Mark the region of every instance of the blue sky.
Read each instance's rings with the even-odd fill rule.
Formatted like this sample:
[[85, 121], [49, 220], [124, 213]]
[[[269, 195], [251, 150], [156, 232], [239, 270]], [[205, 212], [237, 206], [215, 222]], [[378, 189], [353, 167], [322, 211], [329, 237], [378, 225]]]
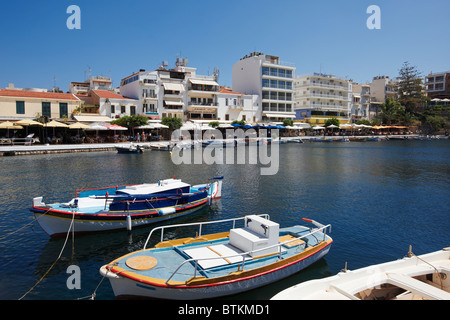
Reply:
[[[115, 1], [111, 0], [81, 1], [77, 0], [15, 1], [3, 0], [0, 9], [0, 88], [5, 88], [11, 81], [18, 87], [31, 87], [50, 88], [55, 84], [67, 92], [70, 81], [84, 81], [89, 66], [93, 75], [112, 76], [114, 86], [118, 86], [121, 79], [140, 69], [153, 70], [165, 59], [172, 67], [177, 57], [187, 58], [190, 66], [197, 68], [198, 74], [211, 74], [216, 66], [220, 71], [219, 84], [232, 86], [232, 65], [245, 55], [253, 51], [279, 56], [282, 61], [296, 63], [296, 75], [320, 71], [361, 82], [370, 81], [376, 75], [396, 76], [403, 62], [408, 61], [424, 74], [450, 70], [450, 18], [450, 1], [444, 0], [351, 0], [340, 1], [280, 0], [276, 1], [256, 0], [175, 0]], [[66, 27], [67, 9], [73, 3], [81, 8], [81, 30], [70, 30]], [[370, 15], [365, 12], [370, 5], [378, 5], [381, 10], [381, 30], [369, 30], [365, 24]]]

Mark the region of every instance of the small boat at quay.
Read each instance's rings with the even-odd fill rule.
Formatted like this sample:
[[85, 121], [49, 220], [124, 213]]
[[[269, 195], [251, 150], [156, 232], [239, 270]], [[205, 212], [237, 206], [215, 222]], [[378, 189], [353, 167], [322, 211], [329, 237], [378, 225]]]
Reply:
[[411, 247], [407, 256], [399, 260], [371, 266], [356, 270], [345, 270], [334, 276], [308, 281], [283, 290], [271, 299], [276, 300], [342, 300], [450, 300], [450, 247], [438, 251], [418, 256], [412, 254]]
[[172, 146], [171, 144], [163, 143], [159, 143], [155, 144], [151, 144], [150, 147], [151, 150], [160, 151], [170, 151], [172, 150]]
[[130, 145], [116, 146], [116, 151], [117, 149], [118, 153], [143, 153], [144, 151], [144, 147], [131, 143]]
[[[271, 221], [268, 215], [250, 215], [233, 219], [158, 227], [151, 231], [142, 250], [135, 251], [121, 257], [100, 268], [100, 274], [109, 279], [116, 298], [128, 298], [139, 297], [181, 300], [206, 299], [231, 295], [263, 286], [287, 277], [307, 267], [325, 256], [331, 248], [332, 239], [325, 233], [332, 228], [309, 219], [302, 219], [313, 224], [313, 227], [302, 226], [298, 225], [282, 228], [275, 222]], [[176, 232], [185, 227], [198, 229], [196, 236], [184, 238], [165, 240], [164, 230], [176, 228]], [[218, 226], [228, 225], [224, 232], [209, 234], [201, 234], [208, 225], [213, 225], [214, 230], [221, 231]], [[160, 242], [148, 250], [146, 245], [155, 233], [160, 235]]]
[[52, 237], [65, 235], [70, 229], [75, 233], [82, 233], [126, 229], [130, 230], [136, 227], [167, 220], [190, 214], [210, 204], [213, 199], [221, 198], [222, 181], [223, 177], [215, 177], [208, 183], [193, 186], [175, 178], [161, 180], [156, 183], [89, 189], [76, 190], [75, 198], [66, 203], [59, 203], [47, 204], [42, 201], [43, 197], [34, 197], [31, 210], [34, 214], [36, 220], [43, 230]]

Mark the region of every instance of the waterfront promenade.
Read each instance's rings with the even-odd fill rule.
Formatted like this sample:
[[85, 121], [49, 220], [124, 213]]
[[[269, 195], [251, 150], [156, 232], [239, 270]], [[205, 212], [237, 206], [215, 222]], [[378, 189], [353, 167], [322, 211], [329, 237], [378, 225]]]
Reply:
[[[111, 151], [115, 151], [117, 146], [125, 146], [130, 144], [130, 142], [122, 142], [120, 143], [99, 143], [77, 144], [52, 144], [42, 145], [44, 144], [28, 145], [0, 146], [0, 156], [13, 156], [26, 155], [43, 154], [89, 152]], [[306, 142], [308, 142], [318, 138], [335, 139], [339, 139], [343, 137], [332, 136], [300, 136], [298, 137], [285, 137], [281, 138], [282, 141], [286, 141], [299, 138]], [[140, 142], [134, 144], [138, 144], [146, 149], [150, 149], [152, 145], [166, 145], [176, 142], [164, 141], [160, 141], [156, 142]], [[418, 135], [396, 135], [391, 137], [411, 139], [416, 138]], [[345, 136], [345, 138], [368, 138], [374, 136]], [[385, 139], [388, 137], [380, 135], [379, 139]], [[436, 138], [448, 138], [443, 136], [436, 136]]]

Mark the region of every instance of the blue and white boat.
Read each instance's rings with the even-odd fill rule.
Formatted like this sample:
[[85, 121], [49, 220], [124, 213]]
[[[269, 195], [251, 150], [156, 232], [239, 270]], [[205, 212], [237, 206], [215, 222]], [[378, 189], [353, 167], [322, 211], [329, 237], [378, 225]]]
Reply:
[[209, 183], [193, 186], [175, 178], [161, 180], [156, 183], [125, 186], [117, 186], [102, 188], [77, 190], [75, 198], [66, 203], [45, 204], [42, 197], [33, 198], [33, 205], [31, 209], [39, 225], [52, 237], [64, 235], [71, 229], [75, 233], [82, 233], [126, 229], [130, 230], [133, 228], [182, 216], [192, 213], [210, 204], [212, 200], [221, 197], [222, 177], [215, 177]]
[[[109, 279], [116, 298], [143, 297], [165, 299], [181, 299], [185, 300], [213, 298], [231, 295], [263, 286], [287, 277], [307, 267], [325, 256], [331, 247], [332, 240], [326, 233], [331, 227], [309, 219], [302, 219], [313, 224], [314, 228], [298, 225], [282, 228], [266, 215], [250, 215], [241, 218], [158, 227], [151, 231], [142, 250], [135, 251], [121, 257], [100, 268], [100, 274]], [[195, 237], [168, 239], [165, 230], [169, 229], [172, 236], [186, 227], [192, 232], [198, 227]], [[154, 234], [160, 235], [160, 242], [148, 250], [147, 245]], [[218, 233], [202, 234], [209, 224]], [[224, 224], [228, 226], [225, 230]]]

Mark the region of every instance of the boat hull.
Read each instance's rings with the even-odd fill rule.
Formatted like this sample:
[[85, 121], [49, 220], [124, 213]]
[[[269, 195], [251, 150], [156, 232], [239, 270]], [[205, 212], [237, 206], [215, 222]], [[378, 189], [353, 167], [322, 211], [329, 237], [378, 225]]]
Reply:
[[127, 221], [127, 215], [97, 215], [73, 213], [61, 212], [50, 210], [44, 210], [40, 208], [33, 208], [36, 221], [40, 226], [49, 236], [54, 237], [64, 236], [71, 229], [72, 219], [74, 234], [107, 231], [126, 229], [131, 229], [184, 216], [196, 212], [208, 204], [208, 199], [203, 200], [203, 201], [193, 204], [187, 208], [179, 208], [174, 214], [158, 215], [158, 212], [141, 213], [137, 215], [130, 215], [131, 220]]
[[[109, 211], [106, 205], [95, 212], [89, 213], [77, 208], [62, 208], [57, 204], [48, 206], [42, 203], [42, 197], [33, 199], [33, 207], [30, 209], [34, 214], [36, 220], [40, 226], [49, 236], [54, 237], [64, 236], [70, 231], [76, 233], [85, 233], [118, 230], [123, 229], [131, 230], [135, 228], [176, 218], [193, 213], [210, 204], [212, 199], [216, 199], [221, 197], [222, 180], [211, 183], [208, 190], [191, 196], [186, 196], [185, 200], [181, 197], [167, 197], [163, 199], [153, 201], [154, 205], [146, 199], [140, 201], [136, 201], [134, 210], [128, 208], [134, 204], [126, 202], [126, 205], [119, 204], [114, 206], [115, 211]], [[207, 184], [195, 187], [208, 188]], [[113, 208], [111, 203], [108, 208]]]
[[155, 284], [147, 283], [139, 279], [135, 279], [114, 274], [107, 269], [107, 266], [103, 266], [100, 271], [103, 276], [108, 276], [116, 298], [129, 298], [138, 297], [180, 300], [187, 300], [206, 299], [222, 297], [244, 292], [264, 286], [288, 277], [304, 269], [324, 257], [328, 252], [331, 246], [332, 240], [325, 242], [310, 252], [302, 253], [290, 258], [259, 269], [244, 272], [239, 276], [226, 277], [216, 282], [205, 284], [174, 286], [163, 284]]

